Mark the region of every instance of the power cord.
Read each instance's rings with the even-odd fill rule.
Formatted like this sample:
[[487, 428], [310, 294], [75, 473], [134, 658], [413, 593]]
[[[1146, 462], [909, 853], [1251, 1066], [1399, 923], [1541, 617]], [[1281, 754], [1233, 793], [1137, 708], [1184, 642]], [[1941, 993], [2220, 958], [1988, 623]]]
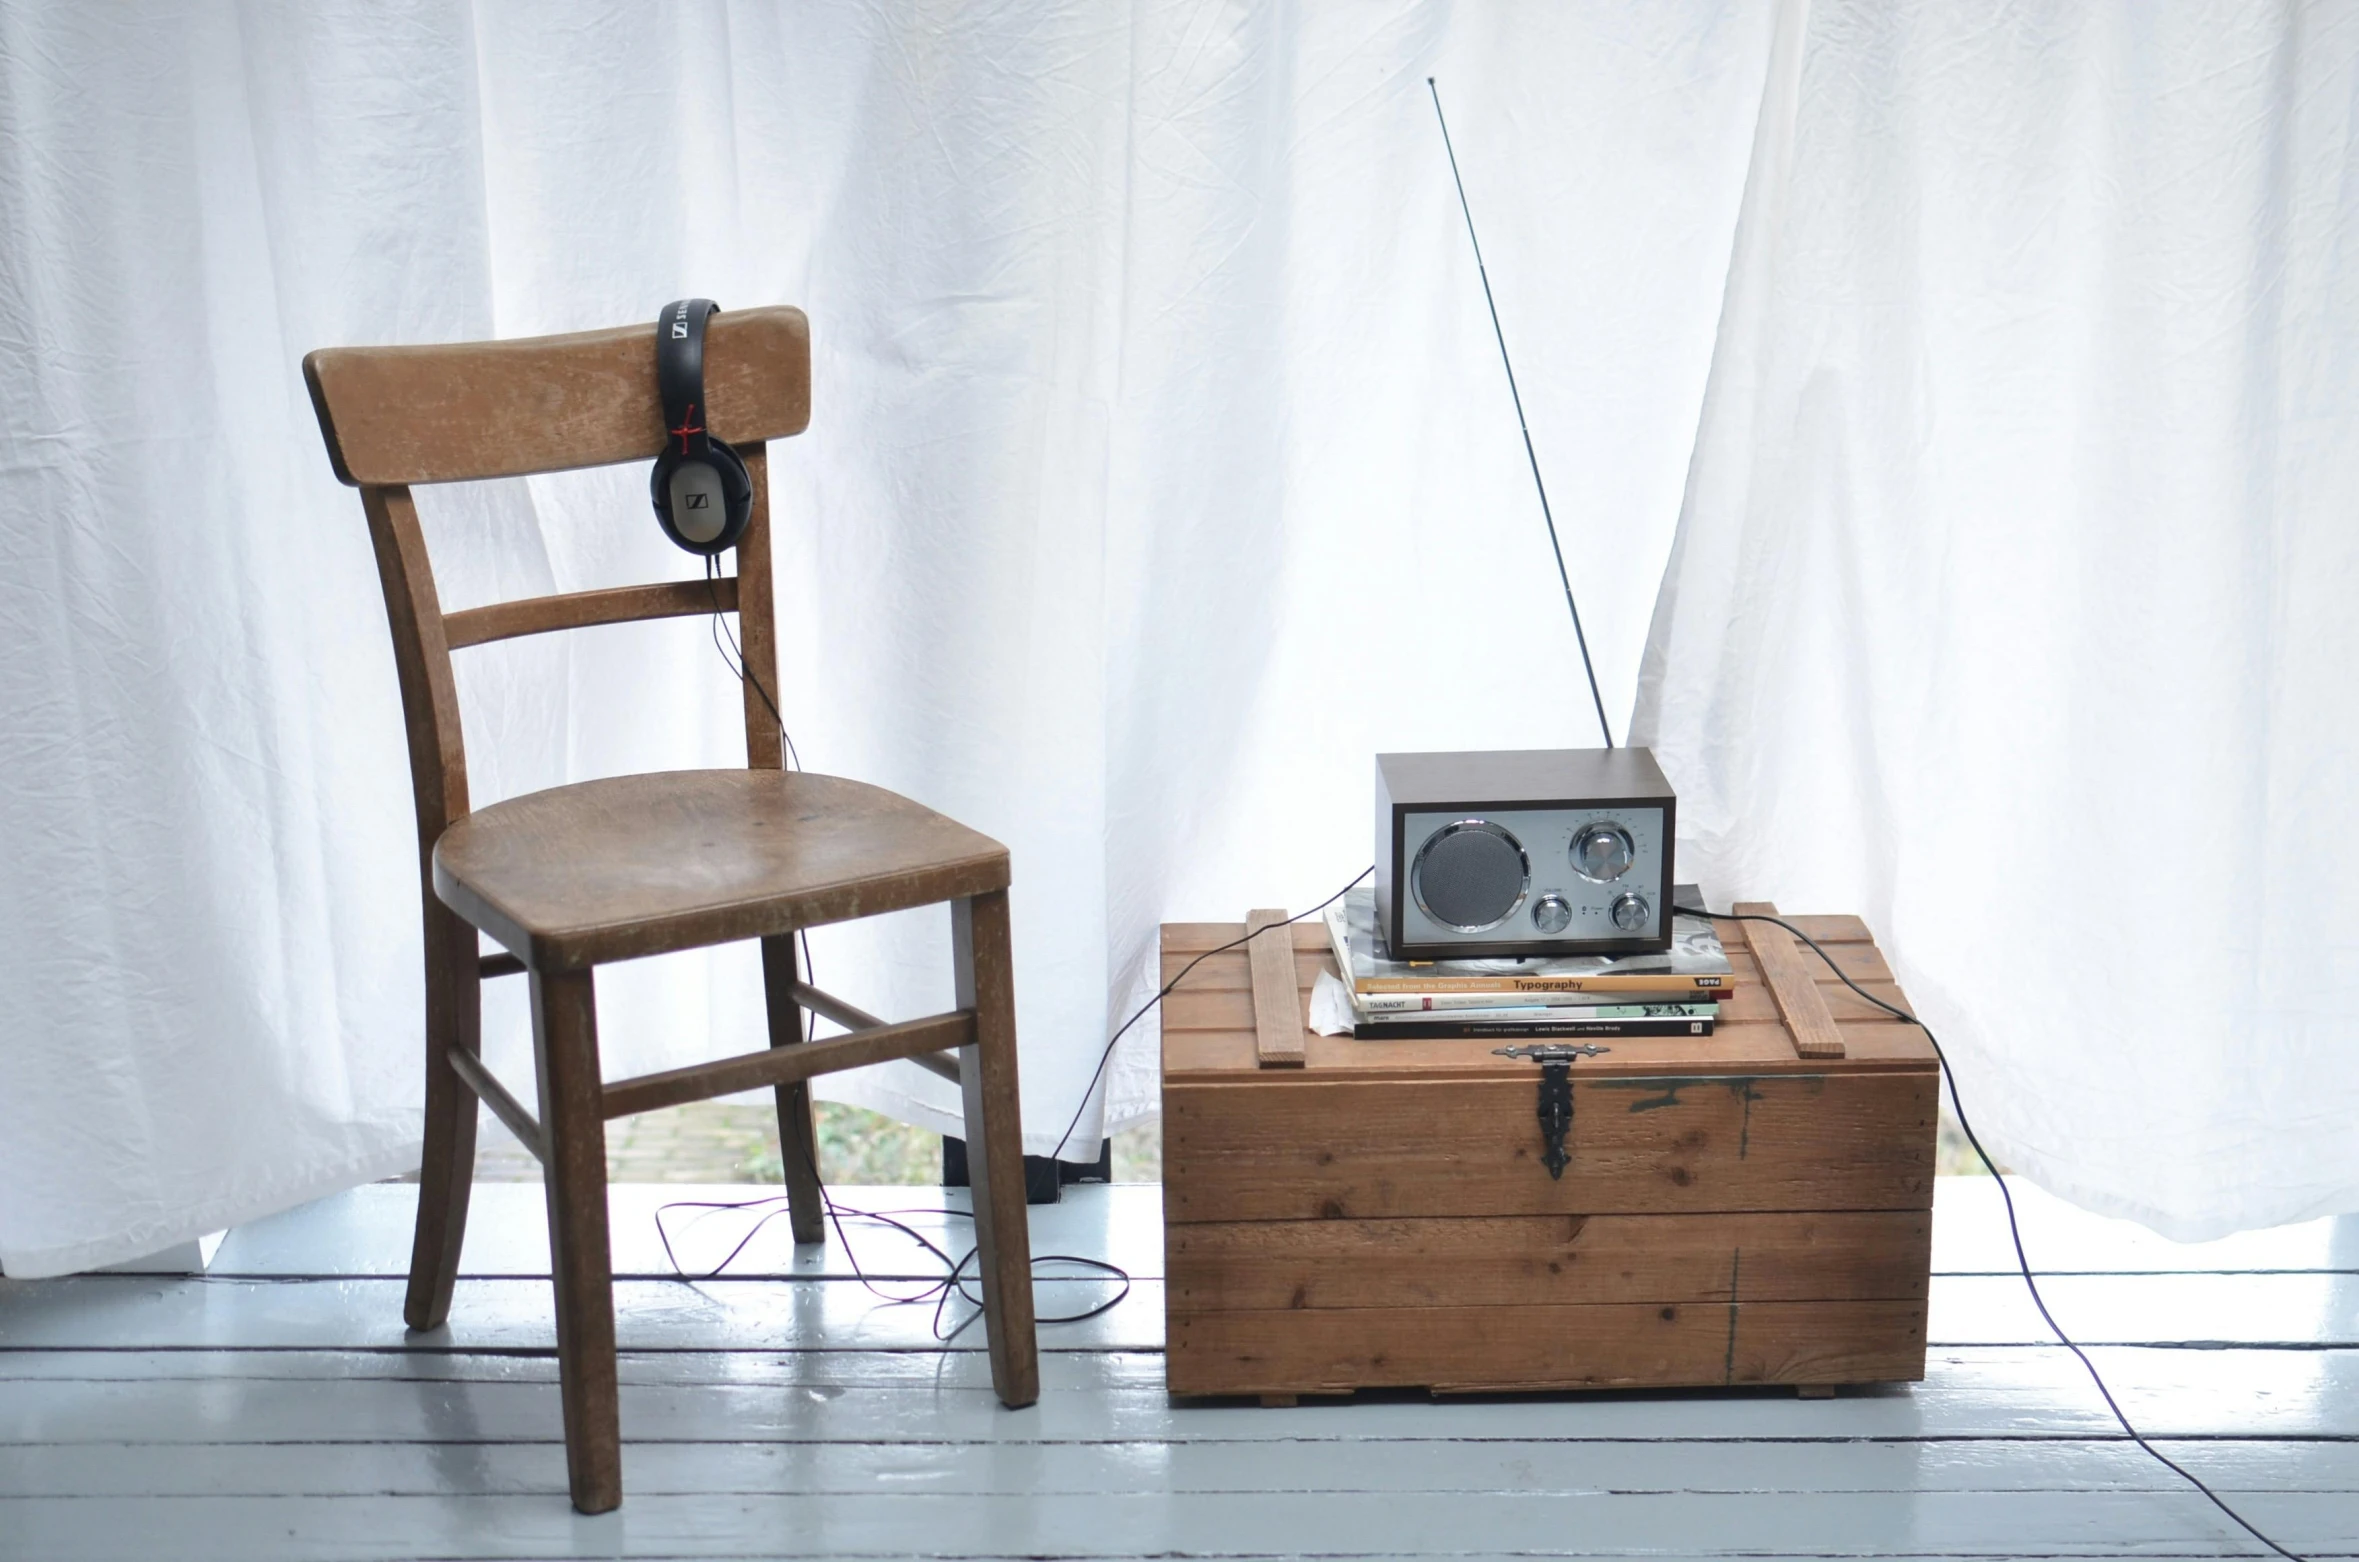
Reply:
[[2022, 1279], [2036, 1308], [2048, 1328], [2082, 1365], [2115, 1420], [2138, 1447], [2194, 1488], [2247, 1533], [2288, 1562], [2306, 1562], [2255, 1526], [2202, 1480], [2157, 1448], [2132, 1424], [2086, 1351], [2061, 1328], [2041, 1295], [2021, 1234], [2016, 1210], [2005, 1180], [1972, 1128], [1964, 1110], [1953, 1067], [1933, 1031], [1921, 1019], [1867, 991], [1847, 974], [1825, 949], [1793, 923], [1777, 916], [1757, 913], [1720, 913], [1674, 904], [1674, 913], [1700, 919], [1767, 923], [1785, 930], [1814, 952], [1849, 990], [1892, 1017], [1920, 1028], [1933, 1048], [1961, 1129], [1978, 1159], [1999, 1189]]
[[[1051, 1155], [1052, 1160], [1061, 1153], [1075, 1131], [1119, 1041], [1148, 1012], [1161, 1003], [1196, 966], [1212, 956], [1244, 945], [1269, 929], [1264, 927], [1200, 953], [1117, 1028], [1106, 1044], [1072, 1118]], [[1318, 914], [1375, 872], [1372, 865], [1356, 875], [1350, 882], [1315, 906], [1270, 927], [1287, 926]]]
[[[972, 1246], [958, 1259], [896, 1216], [925, 1214], [971, 1219], [971, 1212], [947, 1209], [876, 1212], [840, 1207], [819, 1174], [814, 1151], [810, 1168], [828, 1217], [862, 1287], [898, 1306], [934, 1301], [933, 1337], [946, 1345], [981, 1315], [982, 1300], [968, 1291], [961, 1277], [980, 1251]], [[2019, 1270], [2031, 1300], [2046, 1326], [2082, 1366], [2118, 1425], [2142, 1451], [2186, 1482], [2245, 1532], [2287, 1562], [2307, 1562], [2254, 1525], [2200, 1478], [2156, 1447], [2130, 1420], [2089, 1354], [2058, 1323], [2041, 1293], [2024, 1244], [2011, 1192], [1970, 1123], [1951, 1063], [1933, 1030], [1915, 1015], [1869, 992], [1850, 976], [1814, 938], [1785, 918], [1759, 913], [1714, 913], [1702, 908], [1673, 905], [1674, 913], [1696, 919], [1767, 923], [1781, 928], [1810, 949], [1849, 990], [1876, 1008], [1923, 1031], [1934, 1052], [1962, 1132], [2000, 1193]], [[789, 1203], [784, 1195], [744, 1201], [676, 1201], [659, 1207], [654, 1218], [668, 1261], [683, 1280], [718, 1277]], [[885, 1290], [862, 1269], [843, 1225], [848, 1216], [899, 1231], [947, 1267], [943, 1277], [906, 1296]], [[680, 1268], [663, 1216], [676, 1209], [764, 1209], [768, 1210], [712, 1270], [693, 1278]], [[1208, 957], [1244, 946], [1266, 929], [1258, 929], [1198, 954], [1118, 1027], [1103, 1048], [1074, 1113], [1049, 1158], [1059, 1157], [1079, 1124], [1120, 1040]], [[777, 704], [748, 667], [733, 633], [725, 650], [720, 636], [728, 632], [717, 591], [718, 560], [711, 560], [705, 578], [714, 603], [715, 648], [739, 679], [751, 685], [778, 725], [784, 750], [798, 773], [802, 767]], [[1131, 1276], [1110, 1262], [1076, 1255], [1039, 1255], [1033, 1265], [1063, 1263], [1096, 1270], [1121, 1283], [1115, 1295], [1099, 1305], [1071, 1315], [1036, 1319], [1042, 1325], [1085, 1321], [1111, 1310], [1131, 1293]], [[1288, 926], [1320, 913], [1374, 873], [1373, 864], [1317, 905], [1274, 926]], [[941, 1321], [953, 1294], [978, 1309], [945, 1333]], [[806, 973], [811, 969], [806, 937], [801, 943]]]
[[[897, 1304], [936, 1302], [933, 1334], [945, 1344], [980, 1316], [981, 1300], [966, 1291], [961, 1276], [978, 1251], [972, 1248], [955, 1261], [939, 1246], [895, 1216], [929, 1214], [972, 1219], [971, 1212], [951, 1210], [880, 1212], [841, 1209], [819, 1176], [814, 1153], [811, 1169], [826, 1211], [863, 1287]], [[1933, 1030], [1916, 1016], [1870, 993], [1851, 978], [1817, 941], [1789, 920], [1760, 913], [1713, 913], [1705, 909], [1674, 905], [1674, 912], [1691, 918], [1766, 923], [1781, 928], [1810, 949], [1847, 988], [1878, 1009], [1923, 1031], [1935, 1054], [1962, 1132], [2000, 1193], [2021, 1278], [2043, 1322], [2085, 1370], [2118, 1425], [2141, 1450], [2190, 1485], [2249, 1535], [2289, 1562], [2306, 1562], [2244, 1517], [2204, 1481], [2156, 1447], [2131, 1422], [2090, 1356], [2058, 1323], [2040, 1291], [2024, 1245], [2012, 1196], [1994, 1161], [1970, 1126], [1952, 1065]], [[943, 1279], [928, 1284], [918, 1293], [902, 1297], [884, 1290], [861, 1270], [843, 1226], [846, 1215], [900, 1231], [948, 1267]], [[1080, 1122], [1119, 1041], [1206, 958], [1243, 946], [1267, 929], [1259, 929], [1198, 954], [1118, 1027], [1105, 1045], [1070, 1122], [1051, 1153], [1052, 1161], [1060, 1156]], [[803, 769], [777, 704], [745, 662], [742, 649], [727, 627], [717, 592], [718, 560], [708, 559], [706, 577], [714, 608], [715, 647], [731, 670], [753, 687], [777, 724], [785, 750], [797, 772]], [[683, 1208], [744, 1209], [774, 1205], [705, 1278], [717, 1276], [749, 1245], [765, 1224], [787, 1209], [783, 1195], [748, 1201], [680, 1201], [659, 1207], [655, 1220], [669, 1263], [682, 1274], [662, 1218], [666, 1211]], [[1073, 1255], [1036, 1256], [1032, 1263], [1068, 1263], [1096, 1269], [1121, 1282], [1118, 1294], [1096, 1307], [1068, 1316], [1035, 1320], [1042, 1324], [1076, 1322], [1099, 1316], [1121, 1302], [1131, 1291], [1129, 1274], [1105, 1261]], [[1373, 864], [1317, 905], [1274, 926], [1287, 926], [1318, 914], [1374, 873]], [[942, 1314], [953, 1293], [979, 1310], [945, 1334], [941, 1329]], [[807, 937], [801, 945], [807, 974], [810, 967]], [[729, 634], [728, 649], [722, 647], [721, 635]], [[1569, 579], [1566, 583], [1568, 605], [1572, 604]], [[1601, 701], [1599, 723], [1605, 727]], [[1574, 607], [1576, 634], [1580, 624]]]
[[[982, 1299], [967, 1290], [963, 1275], [980, 1254], [973, 1245], [958, 1259], [897, 1216], [934, 1215], [954, 1219], [973, 1219], [972, 1212], [948, 1208], [878, 1212], [846, 1207], [835, 1200], [819, 1170], [815, 1144], [809, 1151], [807, 1165], [824, 1209], [860, 1285], [894, 1305], [936, 1303], [931, 1328], [935, 1340], [947, 1344], [981, 1316]], [[681, 1200], [659, 1206], [653, 1218], [669, 1265], [683, 1282], [717, 1278], [743, 1253], [763, 1228], [790, 1208], [787, 1195], [773, 1195], [744, 1201]], [[845, 1228], [845, 1220], [865, 1221], [901, 1232], [946, 1267], [944, 1277], [909, 1295], [884, 1290], [861, 1266]], [[679, 1263], [664, 1216], [679, 1209], [722, 1210], [765, 1210], [719, 1264], [700, 1275], [690, 1276]], [[798, 775], [804, 769], [778, 704], [745, 659], [719, 598], [720, 564], [716, 555], [706, 559], [705, 581], [712, 604], [712, 636], [716, 651], [737, 679], [753, 689], [777, 724], [785, 760]], [[1109, 1312], [1130, 1294], [1133, 1278], [1117, 1264], [1081, 1255], [1033, 1255], [1032, 1266], [1063, 1264], [1094, 1270], [1119, 1285], [1114, 1295], [1091, 1308], [1065, 1315], [1035, 1318], [1037, 1325], [1077, 1323]], [[942, 1320], [953, 1295], [977, 1309], [945, 1333]], [[815, 980], [806, 931], [796, 931], [806, 980]], [[803, 1040], [815, 1038], [817, 1015], [805, 1010]]]
[[[899, 1216], [932, 1216], [972, 1220], [972, 1211], [947, 1208], [877, 1211], [848, 1208], [836, 1201], [812, 1164], [825, 1212], [861, 1286], [893, 1305], [936, 1304], [930, 1331], [938, 1342], [948, 1344], [982, 1315], [983, 1299], [967, 1289], [963, 1274], [980, 1253], [973, 1245], [957, 1258]], [[790, 1210], [788, 1195], [740, 1201], [681, 1200], [665, 1203], [655, 1211], [655, 1223], [668, 1261], [679, 1279], [688, 1283], [719, 1278], [770, 1222]], [[843, 1224], [847, 1219], [872, 1223], [900, 1232], [945, 1268], [941, 1280], [909, 1282], [922, 1287], [911, 1293], [890, 1292], [862, 1267]], [[716, 1266], [692, 1276], [679, 1263], [664, 1216], [682, 1208], [707, 1211], [761, 1209], [765, 1211]], [[1111, 1262], [1078, 1255], [1046, 1254], [1031, 1257], [1032, 1266], [1068, 1264], [1094, 1271], [1120, 1287], [1106, 1300], [1078, 1312], [1035, 1318], [1037, 1326], [1083, 1322], [1112, 1310], [1130, 1294], [1133, 1282], [1129, 1273]], [[941, 1325], [953, 1295], [977, 1309], [946, 1332]]]
[[[982, 1299], [968, 1291], [962, 1277], [980, 1251], [973, 1246], [957, 1259], [898, 1215], [973, 1219], [971, 1212], [949, 1209], [878, 1212], [844, 1208], [832, 1197], [812, 1153], [810, 1169], [825, 1211], [862, 1287], [896, 1305], [936, 1303], [930, 1331], [945, 1345], [981, 1316]], [[1698, 919], [1765, 923], [1781, 928], [1810, 949], [1849, 990], [1896, 1020], [1918, 1026], [1932, 1046], [1962, 1132], [2000, 1193], [2020, 1274], [2042, 1321], [2084, 1369], [2118, 1425], [2142, 1451], [2186, 1482], [2253, 1538], [2289, 1562], [2307, 1562], [2254, 1525], [2205, 1482], [2159, 1449], [2133, 1425], [2090, 1356], [2058, 1323], [2040, 1291], [2027, 1255], [2010, 1189], [1968, 1120], [1952, 1064], [1934, 1032], [1918, 1017], [1864, 989], [1807, 932], [1781, 917], [1757, 913], [1714, 913], [1702, 908], [1674, 905], [1674, 913]], [[747, 1201], [675, 1201], [659, 1207], [654, 1220], [668, 1261], [684, 1282], [718, 1277], [772, 1220], [787, 1212], [788, 1198], [775, 1195]], [[862, 1269], [845, 1228], [846, 1217], [895, 1229], [947, 1267], [944, 1276], [907, 1295], [887, 1291]], [[679, 1263], [663, 1216], [676, 1209], [767, 1210], [720, 1262], [702, 1276], [688, 1276]], [[1244, 946], [1267, 929], [1258, 929], [1198, 954], [1118, 1027], [1103, 1048], [1074, 1113], [1049, 1158], [1059, 1157], [1079, 1124], [1120, 1040], [1208, 957]], [[752, 686], [777, 723], [785, 751], [798, 773], [802, 767], [778, 706], [748, 666], [733, 633], [725, 650], [720, 637], [728, 632], [717, 591], [718, 561], [708, 561], [706, 580], [714, 601], [715, 647], [733, 673]], [[1131, 1294], [1132, 1278], [1116, 1264], [1079, 1255], [1037, 1255], [1032, 1264], [1069, 1264], [1095, 1270], [1120, 1283], [1120, 1289], [1108, 1300], [1075, 1314], [1035, 1319], [1041, 1325], [1081, 1322], [1108, 1312]], [[1317, 905], [1274, 926], [1288, 926], [1320, 913], [1374, 873], [1373, 864]], [[945, 1333], [941, 1321], [953, 1295], [977, 1309]], [[801, 942], [806, 974], [811, 970], [806, 936]]]

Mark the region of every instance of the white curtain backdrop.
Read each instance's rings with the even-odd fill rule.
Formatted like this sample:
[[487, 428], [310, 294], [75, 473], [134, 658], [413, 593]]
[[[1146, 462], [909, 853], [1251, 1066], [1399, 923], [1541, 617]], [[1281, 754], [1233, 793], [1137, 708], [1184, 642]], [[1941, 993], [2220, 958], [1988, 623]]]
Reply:
[[[2003, 1158], [2072, 1198], [2188, 1236], [2359, 1205], [2359, 943], [2344, 670], [2359, 659], [2359, 280], [2352, 149], [2359, 17], [2344, 9], [2182, 4], [1497, 6], [1130, 3], [606, 7], [518, 3], [0, 8], [0, 1269], [35, 1276], [121, 1259], [413, 1163], [420, 1047], [414, 856], [394, 675], [358, 504], [330, 477], [296, 371], [311, 346], [532, 334], [643, 319], [678, 294], [806, 307], [815, 325], [814, 424], [772, 455], [787, 718], [807, 764], [904, 790], [1011, 845], [1029, 1148], [1153, 1110], [1152, 1023], [1119, 1053], [1104, 1102], [1082, 1096], [1106, 1034], [1150, 990], [1156, 923], [1312, 904], [1367, 863], [1373, 750], [1591, 743], [1585, 694], [1423, 83], [1440, 76], [1607, 693], [1681, 789], [1684, 869], [1713, 895], [1866, 913], [1960, 1063], [1970, 1108]], [[479, 648], [459, 671], [478, 801], [584, 776], [741, 760], [734, 693], [702, 623], [680, 621]], [[422, 495], [447, 604], [693, 573], [646, 516], [642, 473], [621, 471]], [[754, 962], [736, 949], [602, 972], [602, 1031], [614, 1075], [758, 1045]], [[946, 918], [937, 911], [816, 936], [821, 982], [887, 1014], [947, 1002]], [[955, 1131], [953, 1093], [904, 1067], [840, 1081], [844, 1095]], [[490, 986], [493, 1064], [528, 1081], [521, 991]]]
[[[1694, 441], [1770, 49], [1771, 16], [1747, 5], [1499, 6], [1131, 3], [597, 7], [553, 3], [94, 7], [25, 2], [0, 9], [0, 1203], [0, 1269], [30, 1277], [121, 1259], [414, 1163], [420, 1059], [414, 852], [394, 674], [358, 503], [330, 478], [296, 368], [312, 346], [533, 334], [644, 319], [676, 295], [804, 306], [815, 326], [814, 422], [772, 455], [787, 718], [807, 764], [906, 791], [1011, 845], [1028, 1139], [1038, 1153], [1066, 1132], [1110, 1026], [1150, 988], [1156, 923], [1312, 904], [1367, 863], [1373, 750], [1587, 744], [1593, 728], [1423, 81], [1440, 76], [1613, 712], [1626, 712]], [[587, 775], [742, 761], [733, 690], [702, 624], [681, 620], [466, 651], [459, 674], [477, 802]], [[622, 471], [421, 495], [447, 605], [693, 573], [645, 514], [643, 473]], [[603, 971], [602, 1031], [612, 1075], [760, 1044], [753, 961], [729, 950]], [[947, 1002], [946, 918], [937, 912], [814, 938], [821, 982], [882, 1013]], [[899, 1068], [843, 1083], [846, 1095], [955, 1130], [952, 1092]], [[1111, 1121], [1152, 1111], [1154, 1033], [1143, 1025], [1112, 1073]], [[491, 984], [492, 1062], [526, 1082], [522, 992]]]
[[2056, 2], [1994, 7], [1824, 0], [1782, 9], [1680, 528], [1646, 651], [1634, 735], [1656, 747], [1680, 793], [1683, 867], [1714, 891], [1865, 913], [1958, 1065], [1969, 1113], [1999, 1157], [2065, 1196], [2187, 1239], [2359, 1206], [2359, 824], [2353, 793], [2359, 582], [2359, 12], [2347, 6]]

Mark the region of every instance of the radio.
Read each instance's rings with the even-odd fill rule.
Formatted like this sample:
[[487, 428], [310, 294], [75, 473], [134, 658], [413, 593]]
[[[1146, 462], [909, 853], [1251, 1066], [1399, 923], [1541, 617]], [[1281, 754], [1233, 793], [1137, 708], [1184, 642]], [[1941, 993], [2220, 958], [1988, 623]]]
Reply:
[[1378, 754], [1376, 761], [1376, 897], [1379, 919], [1391, 958], [1413, 960], [1661, 952], [1670, 949], [1675, 797], [1649, 751], [1626, 747], [1611, 749]]

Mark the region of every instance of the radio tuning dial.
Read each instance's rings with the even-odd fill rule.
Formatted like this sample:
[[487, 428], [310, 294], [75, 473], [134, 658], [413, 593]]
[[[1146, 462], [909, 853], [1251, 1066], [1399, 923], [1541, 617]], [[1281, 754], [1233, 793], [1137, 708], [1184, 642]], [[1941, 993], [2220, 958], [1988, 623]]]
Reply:
[[1549, 892], [1540, 897], [1534, 904], [1531, 915], [1534, 926], [1541, 934], [1554, 935], [1562, 932], [1571, 924], [1572, 908], [1562, 896]]
[[1635, 857], [1634, 843], [1626, 830], [1609, 822], [1597, 822], [1585, 826], [1575, 834], [1571, 847], [1571, 864], [1575, 871], [1593, 882], [1606, 883], [1619, 879], [1631, 866]]
[[1644, 897], [1634, 893], [1624, 893], [1613, 902], [1610, 909], [1611, 919], [1616, 927], [1625, 932], [1637, 932], [1645, 928], [1650, 918], [1651, 908]]

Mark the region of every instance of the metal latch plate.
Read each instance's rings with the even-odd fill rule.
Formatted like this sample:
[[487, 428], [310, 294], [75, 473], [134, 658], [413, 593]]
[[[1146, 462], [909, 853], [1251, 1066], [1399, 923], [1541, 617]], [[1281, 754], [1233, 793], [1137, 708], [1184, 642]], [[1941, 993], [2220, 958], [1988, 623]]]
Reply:
[[1572, 1064], [1582, 1057], [1602, 1055], [1611, 1049], [1586, 1043], [1572, 1044], [1535, 1044], [1494, 1049], [1494, 1055], [1526, 1058], [1540, 1065], [1538, 1115], [1544, 1146], [1542, 1161], [1552, 1180], [1560, 1180], [1570, 1158], [1566, 1145], [1572, 1127], [1574, 1110], [1570, 1073]]

